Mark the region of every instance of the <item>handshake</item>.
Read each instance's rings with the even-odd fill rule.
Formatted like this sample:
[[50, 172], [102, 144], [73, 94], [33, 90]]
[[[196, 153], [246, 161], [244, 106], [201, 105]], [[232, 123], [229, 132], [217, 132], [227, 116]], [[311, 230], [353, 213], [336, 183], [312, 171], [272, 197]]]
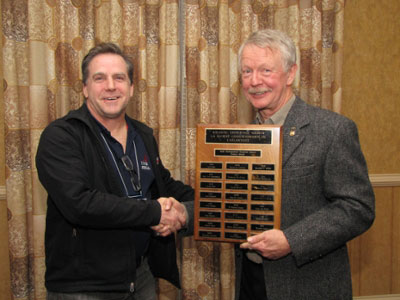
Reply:
[[174, 198], [170, 197], [168, 198], [162, 197], [156, 200], [161, 204], [161, 216], [159, 224], [150, 228], [155, 231], [157, 235], [164, 237], [176, 232], [185, 226], [186, 226], [188, 215], [187, 211], [184, 205], [179, 202]]

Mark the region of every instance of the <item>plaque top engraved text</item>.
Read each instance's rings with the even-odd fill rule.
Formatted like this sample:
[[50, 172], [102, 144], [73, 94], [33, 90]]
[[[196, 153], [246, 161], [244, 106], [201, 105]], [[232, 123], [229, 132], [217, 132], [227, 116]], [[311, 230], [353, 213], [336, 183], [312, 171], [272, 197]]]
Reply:
[[247, 129], [214, 129], [206, 129], [206, 143], [212, 143], [235, 144], [271, 144], [272, 134], [271, 130], [261, 130], [253, 129], [255, 130]]

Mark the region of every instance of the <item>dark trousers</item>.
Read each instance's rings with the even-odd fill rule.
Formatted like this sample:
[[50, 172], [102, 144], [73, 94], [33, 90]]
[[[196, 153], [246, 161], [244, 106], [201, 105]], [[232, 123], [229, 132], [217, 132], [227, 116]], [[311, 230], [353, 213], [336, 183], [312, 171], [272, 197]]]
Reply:
[[248, 259], [246, 255], [243, 255], [241, 280], [239, 300], [267, 300], [266, 289], [264, 278], [264, 274], [262, 264], [255, 263]]
[[136, 271], [136, 275], [135, 290], [133, 293], [127, 292], [94, 292], [72, 293], [60, 293], [48, 291], [47, 294], [47, 300], [157, 300], [156, 289], [156, 282], [150, 270], [146, 259], [144, 259], [141, 265]]

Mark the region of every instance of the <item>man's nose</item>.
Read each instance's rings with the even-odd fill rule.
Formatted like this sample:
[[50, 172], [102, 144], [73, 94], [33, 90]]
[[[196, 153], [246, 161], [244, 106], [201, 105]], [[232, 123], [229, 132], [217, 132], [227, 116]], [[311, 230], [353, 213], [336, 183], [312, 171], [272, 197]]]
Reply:
[[260, 72], [253, 72], [251, 76], [251, 81], [250, 81], [252, 85], [259, 85], [261, 82], [261, 77], [259, 73]]
[[115, 85], [114, 80], [113, 78], [108, 78], [107, 81], [107, 89], [111, 90], [115, 89]]

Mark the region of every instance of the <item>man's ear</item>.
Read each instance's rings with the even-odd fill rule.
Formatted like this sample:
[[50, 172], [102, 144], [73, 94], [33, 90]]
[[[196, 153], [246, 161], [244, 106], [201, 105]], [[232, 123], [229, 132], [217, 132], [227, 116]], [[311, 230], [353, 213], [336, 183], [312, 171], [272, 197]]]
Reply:
[[297, 71], [298, 67], [297, 64], [293, 64], [290, 68], [288, 72], [288, 76], [287, 83], [288, 86], [292, 85], [293, 82], [296, 76]]
[[88, 97], [87, 87], [84, 83], [82, 92], [85, 98], [89, 98]]

